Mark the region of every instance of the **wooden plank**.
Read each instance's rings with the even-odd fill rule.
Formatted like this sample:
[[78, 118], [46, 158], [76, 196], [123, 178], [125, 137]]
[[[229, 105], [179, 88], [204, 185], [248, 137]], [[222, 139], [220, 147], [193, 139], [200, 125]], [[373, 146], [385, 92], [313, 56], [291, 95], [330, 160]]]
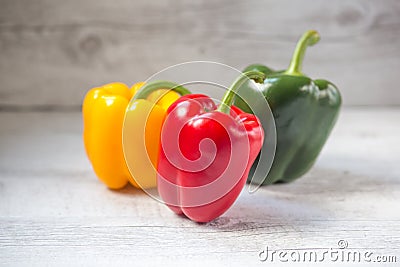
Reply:
[[177, 63], [194, 60], [210, 60], [224, 63], [240, 69], [252, 62], [264, 62], [279, 69], [286, 67], [298, 36], [306, 29], [314, 28], [320, 31], [322, 36], [321, 43], [309, 50], [304, 71], [316, 78], [325, 77], [335, 82], [342, 89], [345, 105], [400, 105], [400, 93], [396, 90], [398, 81], [400, 34], [400, 4], [397, 0], [375, 1], [370, 0], [338, 1], [261, 1], [153, 1], [120, 1], [116, 3], [104, 0], [96, 1], [42, 1], [4, 0], [0, 12], [0, 75], [2, 82], [0, 93], [0, 105], [5, 109], [22, 106], [76, 107], [80, 105], [85, 91], [94, 86], [113, 81], [122, 81], [130, 84], [147, 78], [159, 70]]
[[157, 265], [174, 266], [226, 264], [236, 266], [269, 264], [258, 260], [258, 253], [267, 246], [271, 249], [337, 249], [339, 240], [346, 240], [350, 248], [359, 251], [370, 251], [377, 255], [396, 255], [399, 262], [400, 242], [400, 214], [397, 210], [397, 204], [400, 200], [399, 167], [400, 144], [398, 140], [400, 109], [344, 109], [339, 119], [337, 126], [313, 169], [301, 179], [293, 183], [265, 187], [253, 194], [244, 191], [231, 209], [217, 220], [207, 224], [198, 224], [174, 215], [165, 206], [132, 187], [117, 191], [108, 190], [96, 179], [85, 156], [81, 139], [81, 121], [79, 113], [51, 113], [1, 112], [0, 118], [0, 264], [9, 265], [130, 265]]

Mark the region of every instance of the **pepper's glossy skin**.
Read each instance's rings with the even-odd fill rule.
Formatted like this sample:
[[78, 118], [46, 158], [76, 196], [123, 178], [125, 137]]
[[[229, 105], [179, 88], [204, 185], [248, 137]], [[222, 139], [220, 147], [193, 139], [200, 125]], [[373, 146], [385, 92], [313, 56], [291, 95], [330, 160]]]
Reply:
[[[162, 133], [164, 137], [161, 142], [162, 147], [166, 146], [176, 138], [176, 130], [180, 125], [184, 125], [179, 134], [179, 145], [174, 154], [167, 156], [163, 148], [160, 149], [160, 160], [158, 166], [158, 190], [162, 198], [175, 213], [185, 215], [192, 220], [198, 222], [208, 222], [220, 216], [232, 205], [240, 193], [246, 181], [250, 167], [260, 150], [263, 142], [263, 130], [257, 118], [253, 115], [244, 113], [236, 107], [230, 115], [216, 111], [217, 107], [209, 97], [202, 95], [189, 95], [181, 98], [168, 109], [168, 118], [164, 123]], [[216, 147], [216, 154], [210, 165], [198, 171], [189, 171], [185, 168], [180, 168], [186, 164], [178, 166], [171, 163], [174, 159], [179, 163], [181, 155], [191, 161], [195, 161], [202, 157], [212, 157], [212, 146], [202, 146], [201, 142], [206, 139], [212, 140]], [[223, 173], [233, 163], [231, 154], [235, 151], [234, 147], [241, 148], [250, 145], [249, 155], [243, 150], [235, 155], [237, 164], [230, 169], [235, 168], [234, 172], [230, 174], [231, 184], [219, 187], [212, 185], [217, 179], [225, 179]], [[201, 189], [196, 194], [191, 188], [199, 188], [210, 185], [208, 189]], [[217, 192], [215, 199], [206, 199], [212, 192]], [[181, 187], [169, 187], [168, 183]]]
[[[111, 83], [100, 87], [91, 89], [86, 95], [84, 100], [82, 109], [83, 119], [83, 136], [86, 153], [98, 178], [111, 189], [118, 189], [124, 187], [129, 181], [136, 187], [142, 187], [142, 184], [138, 185], [131, 176], [123, 154], [123, 148], [122, 135], [124, 119], [127, 107], [129, 102], [143, 84], [143, 83], [134, 84], [131, 89], [122, 83]], [[162, 110], [166, 110], [171, 103], [180, 97], [176, 92], [167, 92], [160, 90], [148, 95], [147, 101], [158, 107], [157, 111]], [[159, 135], [153, 136], [158, 133], [156, 129], [155, 131], [148, 131], [147, 140], [154, 139], [159, 141]], [[145, 186], [154, 186], [156, 177], [145, 177]], [[158, 146], [154, 147], [149, 145], [148, 150], [149, 154], [158, 154]], [[139, 111], [128, 111], [140, 117], [145, 116]], [[134, 129], [143, 134], [144, 125], [140, 128]], [[155, 111], [152, 118], [157, 123], [157, 115]], [[162, 92], [162, 98], [156, 102]], [[151, 120], [148, 125], [154, 127]], [[159, 117], [163, 118], [164, 111]]]
[[167, 112], [167, 116], [163, 125], [161, 136], [160, 156], [158, 166], [157, 185], [160, 196], [171, 210], [178, 214], [183, 214], [192, 220], [198, 222], [208, 222], [221, 215], [234, 203], [244, 186], [251, 166], [260, 150], [263, 143], [264, 132], [258, 119], [255, 115], [245, 113], [236, 107], [231, 107], [237, 86], [247, 77], [253, 78], [264, 77], [260, 72], [251, 72], [246, 76], [238, 78], [226, 94], [219, 107], [207, 96], [199, 94], [183, 96], [170, 106]]
[[[335, 85], [325, 80], [313, 80], [300, 72], [301, 61], [304, 56], [305, 45], [312, 45], [320, 39], [316, 31], [307, 31], [299, 42], [304, 46], [298, 46], [290, 67], [285, 71], [275, 71], [260, 64], [248, 66], [245, 70], [257, 70], [267, 74], [263, 84], [248, 83], [238, 90], [250, 104], [252, 99], [259, 96], [255, 93], [261, 90], [271, 109], [275, 120], [277, 135], [277, 143], [275, 157], [270, 171], [262, 184], [266, 185], [278, 182], [291, 182], [304, 174], [312, 167], [329, 135], [337, 119], [341, 104], [341, 94]], [[234, 104], [246, 112], [252, 112], [248, 105], [241, 98], [236, 98]], [[249, 177], [250, 181], [259, 160], [259, 156], [253, 165]], [[252, 106], [252, 110], [257, 110], [257, 106]], [[305, 44], [307, 40], [312, 43]], [[315, 39], [310, 41], [310, 37]]]
[[125, 111], [131, 96], [129, 89], [125, 84], [119, 83], [111, 83], [98, 88], [91, 89], [86, 95], [82, 106], [83, 122], [83, 135], [84, 143], [87, 155], [98, 178], [110, 188], [115, 189], [124, 187], [128, 182], [129, 173], [127, 169], [122, 151], [122, 127]]
[[125, 158], [131, 175], [130, 182], [137, 184], [141, 189], [156, 187], [156, 173], [158, 161], [160, 136], [162, 126], [168, 107], [178, 99], [181, 95], [185, 95], [191, 93], [186, 88], [167, 81], [155, 81], [146, 84], [136, 93], [126, 110], [123, 133], [123, 146]]

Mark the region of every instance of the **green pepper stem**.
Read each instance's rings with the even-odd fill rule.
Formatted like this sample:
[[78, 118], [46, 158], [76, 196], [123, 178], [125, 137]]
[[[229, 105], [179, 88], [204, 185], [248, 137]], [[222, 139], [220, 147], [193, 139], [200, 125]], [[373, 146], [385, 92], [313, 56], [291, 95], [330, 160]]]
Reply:
[[320, 39], [319, 33], [317, 31], [313, 30], [308, 30], [310, 31], [305, 32], [299, 40], [296, 47], [291, 60], [290, 64], [288, 68], [285, 72], [285, 74], [293, 75], [297, 75], [299, 76], [303, 75], [301, 71], [302, 71], [302, 64], [305, 54], [306, 49], [308, 46], [312, 46], [316, 44]]
[[183, 96], [183, 95], [192, 94], [189, 90], [182, 86], [178, 84], [168, 81], [154, 81], [152, 82], [147, 83], [142, 87], [141, 87], [137, 93], [135, 95], [133, 99], [145, 99], [153, 92], [160, 89], [165, 89], [172, 90]]
[[218, 111], [228, 114], [230, 113], [230, 107], [232, 106], [234, 98], [238, 90], [244, 83], [250, 79], [252, 79], [257, 82], [261, 83], [263, 82], [265, 78], [265, 74], [257, 71], [249, 71], [241, 74], [233, 83], [225, 94], [217, 110]]

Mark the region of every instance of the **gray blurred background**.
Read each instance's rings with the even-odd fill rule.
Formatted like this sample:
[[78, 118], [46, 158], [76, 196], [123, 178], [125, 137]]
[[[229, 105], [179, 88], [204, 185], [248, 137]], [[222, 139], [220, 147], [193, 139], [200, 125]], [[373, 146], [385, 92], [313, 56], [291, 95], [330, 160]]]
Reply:
[[33, 109], [79, 109], [85, 92], [92, 87], [113, 81], [121, 81], [129, 84], [146, 79], [157, 71], [174, 64], [194, 60], [208, 60], [220, 62], [241, 69], [251, 63], [264, 63], [276, 69], [286, 68], [298, 37], [307, 29], [317, 29], [322, 37], [321, 42], [308, 50], [303, 71], [314, 78], [326, 78], [336, 83], [342, 92], [345, 106], [375, 105], [400, 105], [400, 0], [375, 1], [371, 0], [345, 1], [307, 0], [291, 1], [287, 0], [275, 1], [191, 1], [169, 0], [146, 1], [72, 0], [68, 1], [54, 0], [0, 0], [0, 110]]

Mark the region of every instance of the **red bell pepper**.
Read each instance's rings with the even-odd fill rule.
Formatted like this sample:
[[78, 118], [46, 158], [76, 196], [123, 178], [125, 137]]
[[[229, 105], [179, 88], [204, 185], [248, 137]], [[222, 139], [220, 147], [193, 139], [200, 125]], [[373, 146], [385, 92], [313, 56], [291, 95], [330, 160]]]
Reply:
[[261, 124], [255, 115], [245, 113], [232, 105], [236, 90], [249, 78], [257, 80], [263, 80], [263, 73], [252, 71], [238, 78], [226, 93], [219, 107], [208, 96], [197, 94], [183, 96], [171, 105], [168, 110], [161, 134], [160, 151], [157, 180], [160, 197], [175, 213], [185, 215], [192, 220], [198, 222], [208, 222], [220, 216], [234, 203], [245, 184], [251, 166], [262, 147], [264, 134]]

